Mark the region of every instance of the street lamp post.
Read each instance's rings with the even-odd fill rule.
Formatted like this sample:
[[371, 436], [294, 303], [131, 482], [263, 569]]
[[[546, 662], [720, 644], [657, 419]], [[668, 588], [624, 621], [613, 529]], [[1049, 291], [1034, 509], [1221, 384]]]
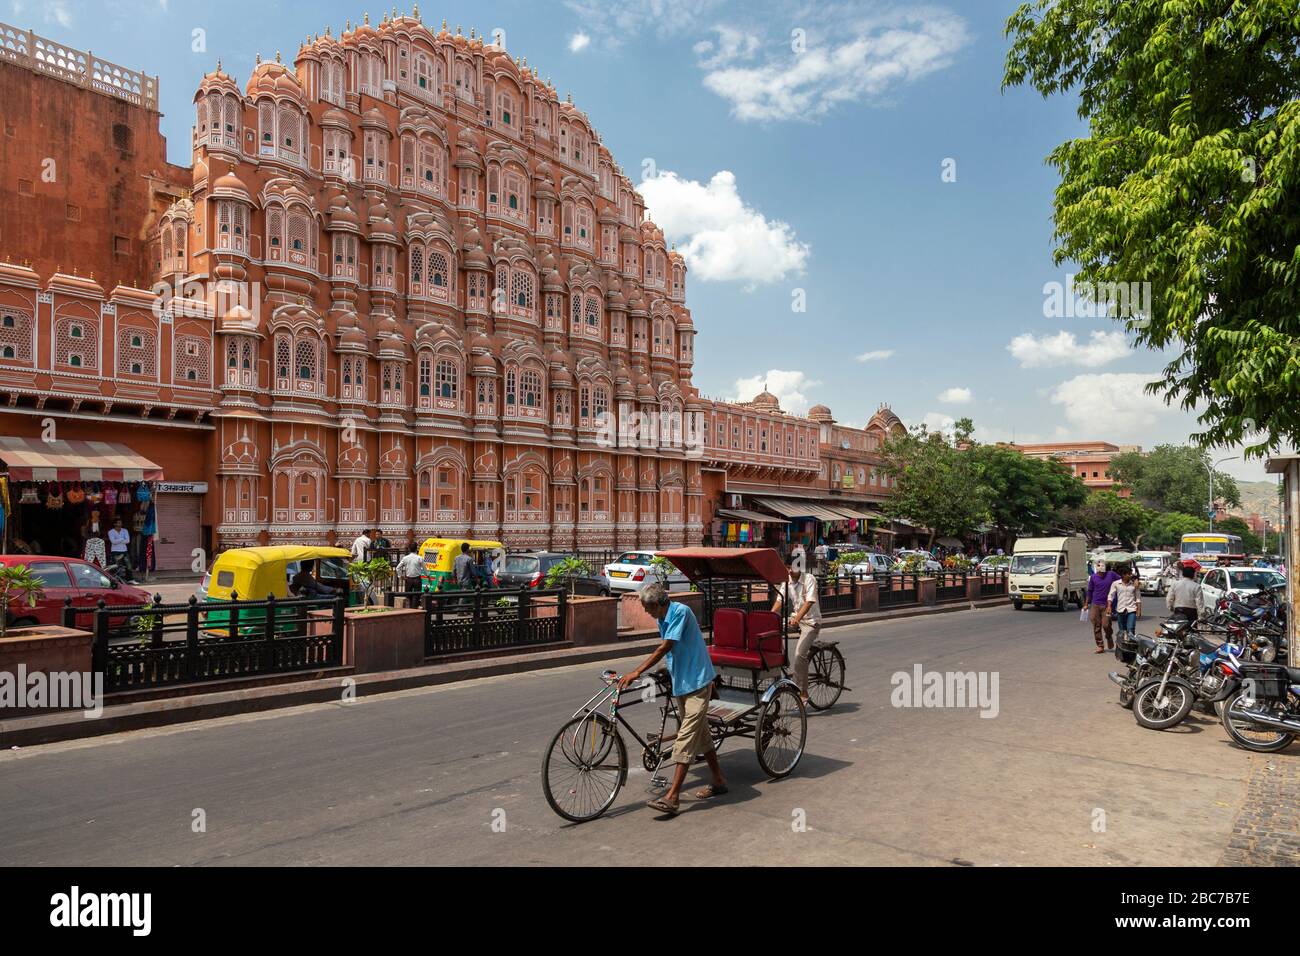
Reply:
[[1209, 477], [1209, 498], [1207, 511], [1209, 520], [1209, 530], [1213, 532], [1213, 525], [1215, 509], [1213, 491], [1213, 486], [1214, 468], [1218, 465], [1232, 460], [1236, 460], [1236, 456], [1228, 456], [1212, 464], [1214, 465], [1206, 464]]

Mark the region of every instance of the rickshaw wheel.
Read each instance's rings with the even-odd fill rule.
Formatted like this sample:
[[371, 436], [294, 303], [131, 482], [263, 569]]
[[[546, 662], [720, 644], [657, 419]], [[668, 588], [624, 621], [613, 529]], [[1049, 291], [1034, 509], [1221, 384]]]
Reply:
[[843, 691], [845, 679], [845, 665], [842, 656], [837, 649], [828, 647], [819, 647], [814, 649], [810, 662], [808, 691], [810, 704], [815, 711], [827, 710], [837, 702]]
[[554, 736], [545, 753], [542, 770], [544, 792], [548, 803], [557, 814], [572, 822], [585, 822], [599, 817], [613, 804], [626, 778], [628, 761], [625, 744], [617, 729], [605, 714], [594, 712], [571, 719]]
[[799, 694], [792, 684], [783, 684], [761, 709], [755, 729], [755, 742], [756, 756], [761, 768], [770, 778], [781, 778], [792, 772], [800, 761], [806, 741], [807, 715]]

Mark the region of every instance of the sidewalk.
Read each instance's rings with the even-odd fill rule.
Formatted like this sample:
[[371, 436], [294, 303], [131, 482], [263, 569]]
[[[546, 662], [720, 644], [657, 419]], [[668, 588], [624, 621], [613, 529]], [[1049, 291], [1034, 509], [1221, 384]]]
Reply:
[[[590, 646], [552, 646], [546, 649], [442, 661], [404, 670], [354, 675], [348, 667], [306, 672], [295, 679], [280, 675], [212, 682], [196, 694], [192, 686], [176, 688], [176, 694], [111, 703], [98, 718], [86, 718], [81, 711], [62, 711], [0, 720], [0, 748], [36, 745], [321, 702], [335, 702], [397, 691], [523, 672], [644, 657], [660, 643], [655, 629], [620, 634], [617, 642]], [[853, 613], [828, 616], [823, 619], [823, 632], [853, 625], [1005, 605], [1008, 600], [1004, 596], [972, 602], [966, 601], [864, 614]]]

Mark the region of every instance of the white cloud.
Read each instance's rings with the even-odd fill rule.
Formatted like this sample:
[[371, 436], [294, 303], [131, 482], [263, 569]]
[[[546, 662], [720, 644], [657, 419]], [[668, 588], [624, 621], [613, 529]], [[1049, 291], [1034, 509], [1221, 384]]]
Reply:
[[565, 0], [565, 4], [577, 17], [586, 32], [598, 38], [608, 47], [616, 49], [643, 32], [651, 32], [663, 38], [693, 31], [699, 33], [714, 10], [721, 6], [721, 0]]
[[586, 33], [579, 31], [570, 38], [568, 46], [570, 52], [579, 52], [588, 47], [591, 41], [591, 37]]
[[921, 418], [921, 422], [929, 432], [941, 432], [947, 434], [951, 432], [955, 424], [955, 420], [952, 416], [939, 412], [928, 412]]
[[1160, 377], [1154, 373], [1090, 373], [1076, 376], [1059, 384], [1051, 393], [1051, 403], [1062, 406], [1065, 419], [1073, 428], [1074, 436], [1080, 439], [1151, 441], [1154, 429], [1167, 424], [1175, 425], [1186, 420], [1186, 413], [1166, 405], [1160, 396], [1145, 393], [1145, 386]]
[[889, 350], [875, 350], [862, 353], [855, 357], [857, 362], [867, 362], [884, 360], [890, 358], [896, 353], [891, 349]]
[[59, 26], [68, 27], [72, 25], [72, 16], [66, 0], [47, 0], [43, 5], [45, 10], [45, 20], [56, 22]]
[[798, 241], [791, 226], [778, 220], [771, 220], [743, 201], [737, 191], [734, 173], [724, 170], [715, 174], [707, 184], [681, 178], [669, 170], [641, 182], [638, 188], [645, 199], [652, 218], [678, 246], [678, 251], [685, 257], [694, 277], [706, 280], [741, 280], [753, 284], [781, 281], [790, 273], [802, 273], [810, 253], [809, 244]]
[[961, 387], [951, 387], [938, 394], [938, 401], [949, 404], [969, 404], [973, 399], [973, 394], [970, 389]]
[[737, 401], [750, 401], [764, 389], [776, 396], [784, 410], [796, 413], [803, 413], [808, 409], [810, 402], [803, 390], [821, 385], [819, 381], [811, 380], [802, 371], [772, 369], [763, 374], [736, 380], [732, 400]]
[[1088, 342], [1080, 344], [1073, 332], [1062, 331], [1056, 334], [1038, 337], [1030, 333], [1018, 334], [1006, 348], [1023, 368], [1039, 368], [1074, 364], [1085, 367], [1098, 367], [1129, 356], [1133, 352], [1122, 331], [1092, 331]]
[[[703, 61], [705, 87], [731, 103], [733, 116], [746, 121], [817, 119], [843, 103], [880, 100], [896, 89], [950, 65], [954, 55], [971, 41], [963, 18], [939, 8], [898, 9], [881, 15], [853, 17], [853, 9], [833, 8], [835, 16], [816, 15], [810, 22], [835, 24], [825, 31], [808, 32], [803, 52], [794, 52], [787, 36], [780, 45], [773, 44], [765, 61], [755, 66], [733, 66], [734, 58], [717, 61], [716, 56]], [[740, 52], [756, 52], [758, 45], [738, 47]]]
[[757, 35], [731, 26], [721, 25], [713, 28], [718, 37], [717, 41], [704, 40], [695, 44], [692, 49], [701, 58], [699, 65], [705, 69], [717, 69], [741, 61], [751, 60], [762, 42]]

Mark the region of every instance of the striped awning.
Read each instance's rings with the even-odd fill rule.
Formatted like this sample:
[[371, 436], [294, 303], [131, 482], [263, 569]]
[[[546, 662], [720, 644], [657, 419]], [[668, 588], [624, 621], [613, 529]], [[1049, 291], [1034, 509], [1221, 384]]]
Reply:
[[719, 509], [714, 512], [715, 516], [738, 521], [754, 523], [772, 523], [783, 524], [787, 522], [785, 518], [775, 516], [738, 508]]
[[0, 437], [0, 459], [7, 467], [11, 481], [151, 481], [164, 479], [163, 471], [158, 465], [121, 444], [95, 441], [46, 441], [36, 438]]
[[757, 497], [753, 500], [757, 504], [792, 519], [811, 518], [821, 521], [828, 521], [835, 522], [846, 520], [842, 515], [823, 506], [795, 499]]

